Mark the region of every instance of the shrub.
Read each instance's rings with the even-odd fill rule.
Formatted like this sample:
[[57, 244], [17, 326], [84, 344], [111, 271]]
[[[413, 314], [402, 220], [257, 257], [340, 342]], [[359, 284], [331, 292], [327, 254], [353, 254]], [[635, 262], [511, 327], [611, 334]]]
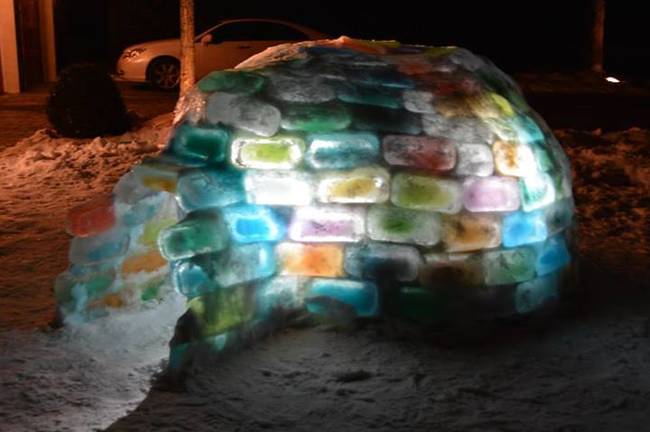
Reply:
[[60, 78], [51, 91], [47, 103], [47, 115], [50, 122], [59, 134], [68, 137], [91, 137], [108, 134], [119, 134], [128, 130], [130, 123], [119, 89], [113, 80], [101, 67], [91, 64], [77, 64], [69, 67], [62, 71]]

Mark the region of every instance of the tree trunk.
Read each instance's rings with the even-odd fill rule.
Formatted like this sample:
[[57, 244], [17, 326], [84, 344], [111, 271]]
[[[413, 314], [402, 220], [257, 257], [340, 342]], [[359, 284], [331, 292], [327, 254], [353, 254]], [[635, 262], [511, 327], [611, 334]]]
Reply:
[[603, 73], [604, 48], [604, 32], [605, 10], [605, 0], [593, 0], [593, 17], [592, 26], [591, 49], [591, 70], [598, 73]]
[[194, 84], [195, 78], [195, 58], [194, 39], [195, 35], [194, 24], [194, 0], [180, 0], [180, 28], [181, 50], [181, 64], [180, 87], [180, 96], [184, 95], [191, 89]]

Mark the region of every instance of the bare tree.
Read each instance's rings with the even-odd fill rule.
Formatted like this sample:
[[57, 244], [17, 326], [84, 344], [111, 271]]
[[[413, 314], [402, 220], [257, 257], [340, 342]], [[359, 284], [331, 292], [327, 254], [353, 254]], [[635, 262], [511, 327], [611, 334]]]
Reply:
[[194, 39], [195, 35], [194, 24], [194, 0], [180, 0], [180, 28], [181, 50], [181, 64], [180, 87], [180, 95], [183, 96], [191, 89], [195, 81], [195, 58]]
[[605, 0], [593, 0], [593, 16], [591, 42], [591, 57], [590, 62], [591, 70], [598, 73], [603, 73], [604, 49], [604, 32], [605, 10]]

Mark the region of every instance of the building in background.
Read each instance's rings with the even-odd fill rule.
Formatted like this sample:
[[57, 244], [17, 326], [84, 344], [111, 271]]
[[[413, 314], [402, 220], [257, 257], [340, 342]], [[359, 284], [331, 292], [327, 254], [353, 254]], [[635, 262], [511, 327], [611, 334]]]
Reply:
[[40, 83], [56, 80], [56, 58], [54, 16], [55, 0], [0, 0], [0, 57], [0, 92], [17, 93]]

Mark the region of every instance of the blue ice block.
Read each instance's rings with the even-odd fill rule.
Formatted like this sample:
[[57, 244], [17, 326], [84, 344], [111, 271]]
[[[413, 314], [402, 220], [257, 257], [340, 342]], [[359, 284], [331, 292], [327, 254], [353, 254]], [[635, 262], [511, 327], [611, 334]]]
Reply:
[[276, 269], [276, 263], [274, 251], [272, 244], [268, 243], [253, 243], [242, 245], [234, 246], [218, 255], [215, 262], [215, 280], [221, 287], [228, 287], [265, 278], [274, 274]]
[[536, 271], [539, 276], [545, 275], [567, 266], [570, 262], [570, 255], [566, 245], [566, 243], [561, 234], [548, 239], [547, 241], [537, 246], [536, 249], [537, 257], [535, 265]]
[[236, 205], [227, 207], [222, 210], [223, 217], [228, 228], [232, 239], [237, 243], [274, 242], [284, 238], [286, 231], [286, 223], [278, 213], [269, 207], [257, 205]]
[[307, 138], [309, 145], [308, 151], [305, 156], [305, 161], [311, 168], [318, 169], [349, 169], [361, 166], [370, 165], [374, 163], [379, 159], [380, 153], [380, 142], [376, 135], [368, 132], [332, 132], [330, 133], [321, 133], [309, 134]]
[[304, 300], [304, 294], [303, 290], [305, 283], [305, 278], [293, 276], [277, 276], [261, 282], [256, 291], [257, 314], [261, 318], [267, 318], [275, 310], [287, 312], [300, 308]]
[[122, 256], [126, 253], [129, 243], [129, 232], [121, 228], [115, 228], [98, 235], [87, 237], [77, 237], [73, 238], [70, 244], [69, 255], [69, 261], [74, 264], [82, 264], [93, 263], [111, 260]]
[[535, 279], [521, 283], [516, 287], [515, 296], [515, 308], [518, 313], [523, 314], [531, 312], [545, 305], [550, 301], [559, 297], [559, 276], [556, 272], [547, 275], [539, 277]]
[[521, 212], [516, 212], [508, 215], [503, 218], [502, 227], [502, 242], [505, 247], [513, 247], [543, 241], [547, 238], [548, 232], [544, 213], [541, 211], [534, 211], [529, 213]]
[[172, 281], [176, 291], [184, 295], [189, 298], [192, 298], [205, 293], [213, 291], [219, 288], [218, 284], [214, 280], [214, 264], [216, 257], [215, 253], [199, 255], [194, 257], [173, 262], [172, 265]]
[[[379, 315], [379, 298], [377, 286], [371, 282], [346, 279], [336, 279], [314, 278], [308, 289], [306, 303], [308, 310], [313, 313], [320, 314], [330, 314], [337, 311], [327, 310], [332, 305], [336, 305], [337, 301], [353, 308], [358, 317], [370, 317]], [[315, 298], [321, 300], [327, 298], [335, 301], [330, 303], [321, 301], [315, 302]]]
[[177, 195], [180, 205], [184, 210], [189, 211], [212, 207], [222, 207], [238, 203], [244, 201], [245, 197], [242, 174], [240, 172], [232, 170], [220, 170], [208, 168], [202, 169], [194, 169], [183, 172], [178, 181], [177, 188]]

